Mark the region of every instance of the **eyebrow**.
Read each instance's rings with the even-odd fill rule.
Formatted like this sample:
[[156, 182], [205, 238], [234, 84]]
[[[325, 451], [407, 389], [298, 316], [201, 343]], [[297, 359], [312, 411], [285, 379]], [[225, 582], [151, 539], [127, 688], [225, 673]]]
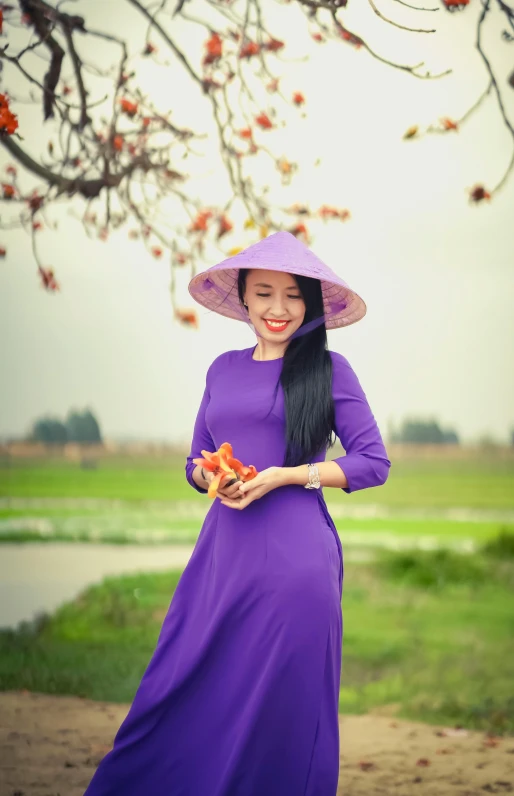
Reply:
[[[259, 287], [257, 286], [268, 288], [272, 288], [273, 286], [269, 284], [260, 282], [254, 284], [254, 287]], [[286, 288], [286, 290], [290, 290], [299, 289], [296, 285], [291, 285]]]

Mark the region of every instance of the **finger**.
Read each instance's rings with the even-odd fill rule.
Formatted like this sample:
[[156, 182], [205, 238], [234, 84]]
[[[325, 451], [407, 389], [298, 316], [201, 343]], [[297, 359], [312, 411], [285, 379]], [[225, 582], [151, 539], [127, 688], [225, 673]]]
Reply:
[[242, 482], [239, 480], [229, 487], [225, 486], [221, 489], [218, 489], [218, 493], [223, 497], [232, 498], [239, 496], [239, 487]]

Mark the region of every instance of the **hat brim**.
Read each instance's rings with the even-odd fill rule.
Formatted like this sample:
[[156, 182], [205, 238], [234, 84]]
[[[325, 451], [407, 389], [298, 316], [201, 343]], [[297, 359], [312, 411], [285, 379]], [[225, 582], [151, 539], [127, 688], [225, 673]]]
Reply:
[[[233, 319], [248, 322], [248, 314], [241, 305], [237, 289], [238, 271], [243, 267], [250, 267], [256, 269], [285, 272], [283, 268], [277, 268], [254, 263], [250, 266], [226, 267], [215, 266], [194, 276], [188, 286], [188, 291], [196, 302], [208, 309]], [[327, 330], [351, 325], [363, 318], [366, 313], [366, 304], [360, 296], [341, 280], [335, 281], [319, 278], [321, 286], [325, 318], [325, 326]], [[293, 267], [287, 271], [295, 276], [295, 271]]]

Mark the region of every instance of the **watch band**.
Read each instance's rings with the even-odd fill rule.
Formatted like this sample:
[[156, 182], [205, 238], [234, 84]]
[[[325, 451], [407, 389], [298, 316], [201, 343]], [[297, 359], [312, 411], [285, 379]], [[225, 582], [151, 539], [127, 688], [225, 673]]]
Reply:
[[307, 464], [309, 476], [308, 484], [307, 482], [304, 486], [304, 488], [311, 489], [319, 489], [321, 485], [320, 483], [319, 472], [317, 465], [313, 463], [309, 463]]

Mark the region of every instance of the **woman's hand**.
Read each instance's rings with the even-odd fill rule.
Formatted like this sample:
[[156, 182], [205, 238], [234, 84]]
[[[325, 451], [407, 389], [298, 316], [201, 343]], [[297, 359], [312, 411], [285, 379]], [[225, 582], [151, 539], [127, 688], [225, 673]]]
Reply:
[[[243, 483], [241, 480], [229, 479], [223, 487], [217, 489], [217, 497], [231, 499], [235, 497], [239, 494], [239, 486]], [[204, 471], [206, 480], [207, 480], [209, 485], [215, 476], [213, 472], [209, 471]]]
[[[283, 468], [275, 466], [260, 471], [254, 478], [249, 481], [245, 482], [238, 481], [234, 486], [234, 493], [223, 498], [221, 501], [225, 506], [237, 509], [243, 509], [255, 500], [260, 498], [270, 491], [284, 484], [282, 474]], [[232, 491], [232, 486], [228, 488]]]

